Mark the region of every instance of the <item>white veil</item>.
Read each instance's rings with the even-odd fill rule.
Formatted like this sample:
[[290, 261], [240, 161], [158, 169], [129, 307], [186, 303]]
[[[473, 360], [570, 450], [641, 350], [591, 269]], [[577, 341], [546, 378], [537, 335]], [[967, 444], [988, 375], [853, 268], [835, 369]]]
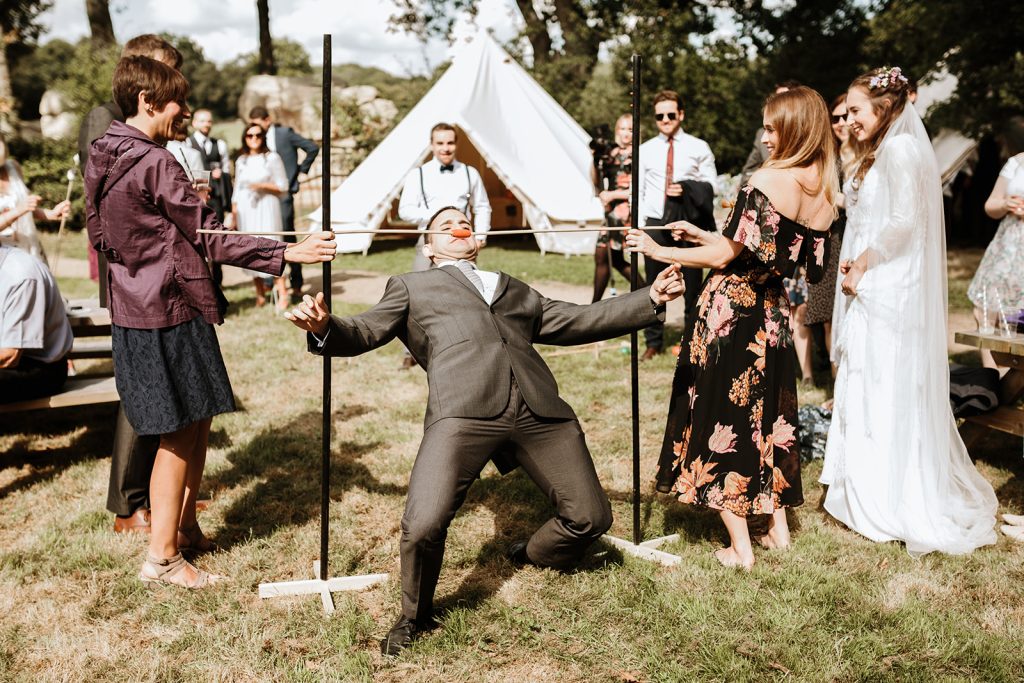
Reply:
[[[893, 458], [887, 478], [876, 485], [888, 487], [895, 509], [896, 537], [904, 539], [911, 555], [930, 552], [965, 553], [996, 540], [994, 525], [997, 502], [991, 485], [977, 472], [956, 429], [949, 402], [949, 374], [947, 350], [947, 270], [941, 182], [936, 159], [921, 118], [909, 103], [879, 144], [875, 163], [862, 183], [860, 196], [848, 197], [848, 211], [859, 232], [843, 244], [842, 257], [852, 259], [867, 251], [869, 266], [852, 299], [838, 290], [833, 322], [833, 358], [840, 362], [851, 354], [863, 361], [863, 367], [849, 370], [863, 373], [862, 386], [869, 388], [851, 400], [859, 400], [870, 442]], [[858, 453], [846, 453], [845, 458], [858, 458]], [[862, 345], [854, 353], [851, 344]]]

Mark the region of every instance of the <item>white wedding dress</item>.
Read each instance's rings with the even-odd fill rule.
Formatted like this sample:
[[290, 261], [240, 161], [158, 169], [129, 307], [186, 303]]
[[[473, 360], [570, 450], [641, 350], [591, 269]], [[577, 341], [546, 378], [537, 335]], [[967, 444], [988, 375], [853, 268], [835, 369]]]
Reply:
[[920, 117], [909, 104], [880, 143], [876, 159], [857, 192], [847, 183], [847, 225], [840, 258], [853, 260], [869, 249], [870, 265], [852, 298], [843, 294], [838, 284], [833, 320], [833, 360], [838, 365], [833, 413], [821, 482], [829, 486], [824, 509], [851, 529], [875, 541], [902, 541], [913, 556], [937, 551], [959, 555], [996, 541], [995, 520], [997, 501], [992, 487], [976, 470], [957, 431], [949, 401], [946, 257], [940, 180], [936, 160]]

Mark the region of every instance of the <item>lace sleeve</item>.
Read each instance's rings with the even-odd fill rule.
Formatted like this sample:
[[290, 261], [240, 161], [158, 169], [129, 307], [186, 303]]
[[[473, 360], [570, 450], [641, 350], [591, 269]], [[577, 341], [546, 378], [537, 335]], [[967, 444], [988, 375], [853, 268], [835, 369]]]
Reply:
[[923, 160], [915, 140], [911, 136], [899, 135], [889, 141], [885, 156], [882, 181], [886, 184], [889, 200], [887, 221], [868, 247], [869, 265], [890, 260], [900, 255], [912, 245], [914, 232], [918, 227], [918, 219], [921, 214], [920, 205], [924, 197], [924, 189], [919, 182], [923, 173]]

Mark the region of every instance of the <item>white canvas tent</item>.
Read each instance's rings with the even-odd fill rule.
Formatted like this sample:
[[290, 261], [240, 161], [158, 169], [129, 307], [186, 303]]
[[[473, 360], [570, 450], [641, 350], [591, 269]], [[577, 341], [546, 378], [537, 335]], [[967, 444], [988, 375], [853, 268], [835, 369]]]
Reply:
[[[943, 128], [932, 136], [932, 144], [938, 163], [943, 185], [948, 185], [968, 161], [977, 147], [977, 142], [952, 129]], [[956, 90], [957, 79], [943, 69], [931, 82], [920, 86], [915, 107], [923, 117], [932, 106], [948, 100]]]
[[[450, 67], [425, 96], [331, 195], [331, 220], [334, 229], [379, 229], [389, 216], [394, 200], [400, 195], [406, 175], [429, 157], [429, 133], [434, 124], [443, 121], [456, 125], [461, 130], [458, 158], [479, 167], [495, 210], [492, 222], [496, 228], [523, 226], [523, 221], [536, 230], [600, 225], [603, 220], [602, 208], [595, 196], [591, 178], [592, 157], [589, 147], [590, 136], [484, 31], [463, 45]], [[542, 252], [573, 254], [593, 253], [596, 232], [537, 234], [537, 242]], [[367, 251], [372, 234], [338, 236], [339, 251], [347, 253]], [[518, 225], [502, 225], [502, 221], [522, 207]], [[320, 209], [309, 216], [319, 225]]]

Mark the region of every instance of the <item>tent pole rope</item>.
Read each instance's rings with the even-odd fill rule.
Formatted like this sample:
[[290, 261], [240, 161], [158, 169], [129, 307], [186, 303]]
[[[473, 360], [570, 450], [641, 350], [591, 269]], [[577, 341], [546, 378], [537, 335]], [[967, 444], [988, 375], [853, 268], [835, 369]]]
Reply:
[[[325, 352], [323, 356], [322, 435], [322, 451], [320, 543], [320, 578], [326, 581], [330, 575], [328, 569], [329, 532], [331, 420], [331, 355]], [[327, 225], [331, 215], [331, 106], [332, 84], [332, 35], [324, 33], [323, 38], [322, 113], [322, 147], [321, 151], [322, 181], [322, 216], [323, 224]], [[332, 286], [331, 261], [325, 261], [322, 265], [323, 288], [327, 310], [331, 312]]]
[[[634, 330], [630, 335], [631, 410], [632, 414], [632, 466], [633, 489], [632, 493], [633, 545], [639, 545], [641, 541], [640, 530], [640, 444], [638, 363], [639, 357], [638, 332]], [[631, 227], [639, 226], [639, 165], [640, 117], [641, 57], [637, 54], [632, 54], [632, 108], [633, 128], [631, 162]], [[638, 270], [639, 266], [638, 252], [634, 251], [631, 255], [631, 291], [636, 291], [639, 286]]]

